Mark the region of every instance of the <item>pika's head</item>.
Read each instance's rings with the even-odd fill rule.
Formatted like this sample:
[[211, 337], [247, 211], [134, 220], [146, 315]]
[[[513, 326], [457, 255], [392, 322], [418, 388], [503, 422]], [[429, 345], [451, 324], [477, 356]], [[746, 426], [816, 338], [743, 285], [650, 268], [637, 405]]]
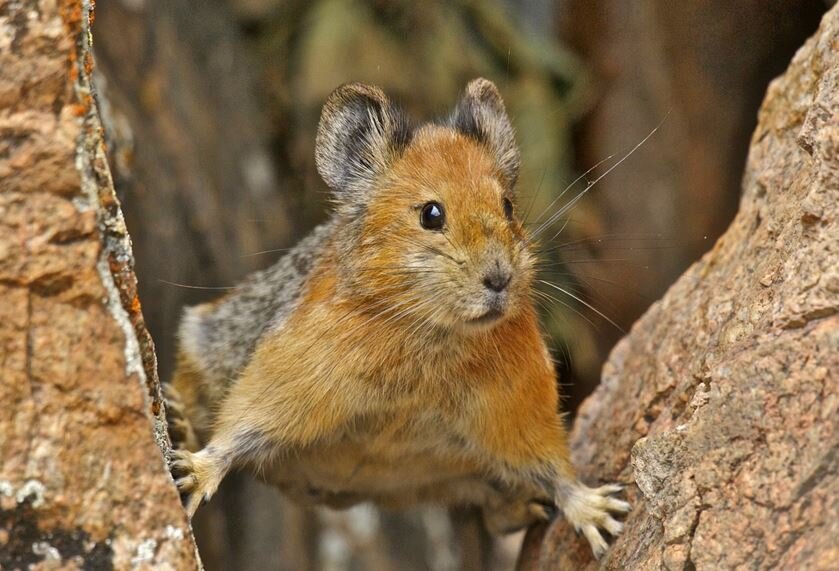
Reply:
[[533, 271], [533, 257], [515, 205], [515, 187], [519, 166], [519, 152], [501, 96], [492, 82], [481, 78], [470, 82], [451, 116], [446, 121], [414, 127], [377, 87], [351, 83], [338, 88], [327, 100], [321, 117], [316, 146], [316, 161], [319, 172], [332, 190], [339, 217], [347, 223], [340, 249], [341, 284], [358, 303], [386, 319], [416, 321], [417, 327], [434, 326], [472, 331], [486, 330], [521, 310], [528, 303]]

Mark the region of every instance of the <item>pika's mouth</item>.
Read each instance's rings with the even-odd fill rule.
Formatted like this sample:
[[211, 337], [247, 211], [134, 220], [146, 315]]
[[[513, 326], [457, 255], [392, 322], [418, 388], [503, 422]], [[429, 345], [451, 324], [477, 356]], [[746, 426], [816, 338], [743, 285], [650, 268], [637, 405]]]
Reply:
[[498, 320], [503, 316], [504, 312], [499, 309], [492, 308], [487, 311], [487, 312], [476, 318], [470, 319], [466, 322], [471, 325], [480, 325], [489, 324], [494, 322]]

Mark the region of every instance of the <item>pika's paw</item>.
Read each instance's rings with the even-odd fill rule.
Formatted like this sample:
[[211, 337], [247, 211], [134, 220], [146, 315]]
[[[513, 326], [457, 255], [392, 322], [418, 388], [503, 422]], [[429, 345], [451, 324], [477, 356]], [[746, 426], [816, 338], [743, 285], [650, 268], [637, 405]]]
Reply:
[[619, 535], [623, 528], [623, 524], [612, 517], [612, 514], [629, 512], [630, 506], [628, 502], [612, 497], [612, 495], [622, 490], [621, 485], [611, 484], [595, 488], [590, 488], [578, 482], [571, 486], [565, 487], [557, 499], [557, 503], [562, 510], [566, 519], [572, 524], [577, 531], [582, 533], [590, 543], [594, 557], [599, 558], [609, 547], [599, 530], [604, 530], [613, 536]]
[[189, 517], [192, 518], [200, 505], [210, 499], [217, 489], [222, 475], [215, 465], [214, 461], [208, 457], [205, 451], [194, 453], [184, 450], [173, 450], [169, 467], [174, 480], [180, 494], [185, 509]]

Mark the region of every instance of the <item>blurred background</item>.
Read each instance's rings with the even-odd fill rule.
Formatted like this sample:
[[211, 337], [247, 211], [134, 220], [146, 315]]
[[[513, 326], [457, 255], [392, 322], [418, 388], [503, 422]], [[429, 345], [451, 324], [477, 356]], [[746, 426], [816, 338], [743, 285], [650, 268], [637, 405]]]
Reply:
[[[523, 152], [518, 208], [536, 229], [596, 181], [573, 208], [541, 230], [544, 293], [554, 298], [542, 307], [569, 416], [598, 382], [600, 368], [613, 344], [689, 265], [711, 247], [732, 218], [738, 204], [741, 172], [759, 105], [769, 80], [783, 71], [795, 51], [814, 30], [830, 2], [823, 0], [709, 0], [701, 1], [536, 0], [115, 0], [97, 3], [94, 33], [100, 100], [115, 180], [133, 240], [145, 317], [156, 342], [162, 380], [171, 376], [175, 353], [175, 332], [183, 306], [210, 300], [250, 271], [269, 265], [326, 216], [326, 188], [315, 172], [313, 150], [316, 124], [323, 101], [336, 86], [350, 80], [376, 83], [420, 120], [447, 115], [467, 81], [480, 75], [495, 81], [504, 96]], [[491, 539], [472, 510], [419, 509], [409, 513], [381, 513], [366, 505], [343, 512], [297, 510], [277, 493], [242, 474], [228, 479], [216, 499], [200, 511], [194, 526], [206, 569], [507, 569], [513, 566], [520, 538]]]

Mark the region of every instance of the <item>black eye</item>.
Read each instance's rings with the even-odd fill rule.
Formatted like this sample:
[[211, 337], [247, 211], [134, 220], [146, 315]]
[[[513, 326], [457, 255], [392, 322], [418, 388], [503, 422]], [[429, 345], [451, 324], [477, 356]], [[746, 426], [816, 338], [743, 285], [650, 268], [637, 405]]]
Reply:
[[440, 231], [445, 223], [445, 215], [442, 204], [436, 202], [429, 202], [422, 206], [420, 221], [422, 227], [428, 230]]
[[503, 200], [503, 208], [505, 216], [508, 220], [512, 221], [513, 217], [513, 205], [510, 199], [505, 197]]

